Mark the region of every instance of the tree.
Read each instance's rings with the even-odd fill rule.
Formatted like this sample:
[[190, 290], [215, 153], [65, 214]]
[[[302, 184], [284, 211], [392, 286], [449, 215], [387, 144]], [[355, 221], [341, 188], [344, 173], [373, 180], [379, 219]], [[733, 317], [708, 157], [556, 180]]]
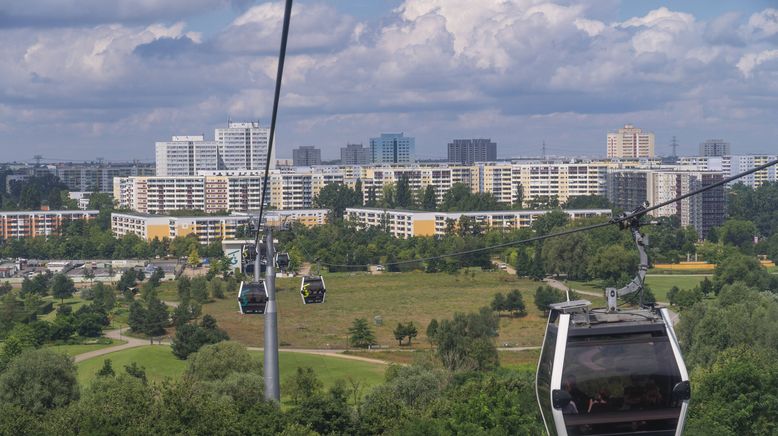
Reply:
[[179, 298], [180, 302], [188, 302], [191, 296], [191, 280], [187, 276], [181, 275], [177, 280], [177, 291]]
[[185, 372], [185, 376], [189, 379], [204, 381], [222, 380], [232, 373], [247, 373], [262, 374], [262, 365], [260, 360], [250, 354], [244, 345], [234, 342], [227, 341], [204, 346], [198, 351], [189, 356]]
[[142, 333], [147, 330], [146, 324], [148, 317], [147, 311], [141, 302], [136, 300], [131, 303], [129, 307], [128, 324], [131, 330], [136, 333]]
[[632, 277], [636, 273], [638, 264], [637, 253], [633, 250], [627, 250], [621, 245], [610, 245], [600, 248], [591, 260], [587, 269], [590, 276], [604, 280], [609, 285], [618, 285]]
[[13, 289], [12, 285], [7, 281], [0, 285], [0, 297], [1, 297], [11, 292]]
[[87, 268], [87, 266], [83, 267], [83, 272], [82, 274], [83, 278], [90, 281], [90, 283], [93, 282], [94, 278], [95, 278], [95, 274], [92, 268]]
[[208, 292], [207, 287], [208, 283], [204, 277], [197, 277], [191, 280], [191, 296], [193, 300], [200, 304], [205, 304], [208, 300]]
[[532, 265], [532, 261], [527, 253], [526, 249], [520, 246], [517, 250], [516, 272], [517, 276], [522, 277], [527, 277], [531, 275]]
[[575, 196], [569, 197], [567, 201], [562, 207], [564, 209], [611, 209], [612, 207], [611, 203], [606, 197], [598, 195], [587, 195], [585, 196]]
[[428, 211], [435, 211], [437, 208], [437, 200], [435, 190], [432, 185], [427, 185], [424, 191], [421, 203], [422, 209]]
[[293, 404], [300, 405], [304, 400], [320, 393], [323, 387], [323, 383], [318, 378], [312, 368], [308, 367], [298, 367], [293, 375], [288, 378], [284, 388], [284, 392], [291, 397]]
[[749, 254], [753, 253], [753, 249], [754, 237], [757, 232], [757, 228], [753, 222], [745, 220], [728, 219], [720, 229], [721, 239], [724, 244], [728, 244], [736, 246], [741, 249], [744, 253]]
[[147, 378], [144, 366], [139, 366], [135, 361], [130, 364], [124, 366], [125, 372], [129, 375], [142, 381], [144, 385], [147, 383]]
[[537, 287], [534, 298], [534, 302], [537, 308], [545, 314], [550, 310], [550, 305], [554, 303], [565, 301], [565, 295], [559, 290], [547, 285]]
[[314, 198], [314, 205], [317, 207], [330, 209], [333, 219], [342, 219], [346, 208], [353, 207], [361, 203], [361, 199], [356, 192], [347, 186], [339, 183], [333, 183], [325, 185], [320, 191], [318, 195]]
[[403, 340], [407, 337], [408, 339], [408, 345], [411, 345], [412, 339], [416, 337], [418, 333], [417, 329], [411, 321], [406, 324], [398, 323], [396, 328], [393, 331], [394, 336], [397, 341], [398, 339], [399, 345], [402, 345]]
[[196, 352], [203, 346], [209, 344], [213, 344], [230, 339], [226, 332], [218, 327], [215, 319], [211, 315], [206, 315], [203, 319], [200, 325], [189, 324], [185, 324], [177, 328], [175, 336], [171, 346], [173, 354], [180, 359], [187, 359], [188, 356]]
[[506, 309], [506, 300], [504, 294], [500, 293], [496, 293], [491, 303], [491, 308], [493, 311], [500, 312]]
[[202, 262], [199, 256], [198, 250], [197, 247], [192, 247], [188, 255], [187, 262], [187, 264], [191, 267], [198, 267], [201, 263]]
[[72, 297], [76, 290], [73, 280], [68, 277], [64, 274], [60, 273], [61, 274], [55, 274], [52, 280], [52, 293], [55, 298], [61, 298], [61, 304], [64, 304], [64, 299]]
[[587, 260], [592, 256], [592, 250], [587, 236], [582, 233], [575, 233], [566, 236], [548, 239], [544, 242], [542, 251], [543, 257], [543, 264], [547, 273], [556, 274], [564, 274], [568, 279], [575, 280], [584, 280], [588, 278], [587, 271]]
[[397, 207], [401, 208], [408, 209], [413, 207], [413, 197], [410, 185], [409, 177], [406, 175], [402, 175], [399, 180], [397, 184], [396, 191], [396, 203]]
[[434, 344], [434, 339], [437, 333], [437, 332], [439, 325], [438, 320], [433, 318], [428, 325], [426, 331], [426, 335], [428, 339], [428, 341], [432, 344]]
[[80, 397], [76, 375], [76, 368], [71, 357], [45, 349], [26, 350], [13, 360], [5, 371], [0, 376], [0, 399], [3, 403], [16, 405], [34, 414], [41, 415], [47, 411], [55, 408], [64, 406]]
[[215, 279], [210, 282], [210, 289], [212, 298], [224, 299], [225, 298], [223, 282], [219, 279]]
[[350, 345], [357, 348], [367, 348], [375, 343], [375, 337], [366, 319], [364, 318], [358, 318], [353, 321], [352, 326], [348, 330], [350, 337]]
[[505, 299], [504, 309], [509, 311], [519, 316], [522, 316], [526, 314], [526, 307], [521, 292], [517, 289], [513, 289], [507, 296]]
[[164, 278], [165, 274], [161, 267], [157, 267], [150, 276], [149, 279], [149, 283], [154, 287], [158, 287], [161, 283], [161, 282]]
[[112, 363], [111, 359], [104, 359], [102, 368], [97, 372], [97, 377], [114, 377], [115, 373], [112, 367]]
[[165, 329], [169, 323], [169, 319], [168, 308], [162, 301], [157, 298], [152, 298], [147, 304], [147, 316], [145, 334], [150, 337], [161, 335], [165, 333]]
[[488, 307], [482, 307], [479, 312], [466, 314], [456, 312], [451, 320], [444, 320], [440, 323], [435, 336], [435, 340], [438, 346], [437, 354], [445, 367], [452, 371], [471, 370], [488, 371], [498, 367], [498, 356], [494, 338], [498, 335], [499, 325], [498, 319]]

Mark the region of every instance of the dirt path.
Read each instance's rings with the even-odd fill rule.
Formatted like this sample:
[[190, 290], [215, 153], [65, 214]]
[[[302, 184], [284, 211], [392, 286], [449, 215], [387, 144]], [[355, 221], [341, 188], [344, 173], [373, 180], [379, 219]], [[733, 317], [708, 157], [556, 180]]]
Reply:
[[147, 340], [129, 337], [121, 334], [121, 329], [106, 331], [104, 335], [109, 338], [126, 341], [126, 343], [119, 345], [105, 348], [84, 353], [75, 356], [74, 359], [76, 363], [92, 358], [122, 350], [146, 345], [150, 344]]

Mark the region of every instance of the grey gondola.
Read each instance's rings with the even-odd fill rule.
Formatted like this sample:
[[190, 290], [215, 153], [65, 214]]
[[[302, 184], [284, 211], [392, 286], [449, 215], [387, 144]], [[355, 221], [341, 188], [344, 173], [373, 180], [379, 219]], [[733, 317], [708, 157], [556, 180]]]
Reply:
[[639, 231], [639, 216], [629, 224], [639, 250], [640, 262], [638, 276], [622, 289], [606, 288], [607, 309], [591, 309], [591, 303], [585, 300], [570, 301], [551, 305], [547, 326], [536, 374], [536, 395], [547, 433], [554, 436], [575, 435], [682, 435], [691, 393], [688, 375], [668, 310], [643, 305], [633, 310], [618, 310], [617, 297], [641, 291], [648, 263], [645, 247], [647, 241]]
[[305, 276], [302, 278], [300, 291], [304, 304], [318, 304], [324, 302], [326, 295], [326, 288], [323, 276]]
[[266, 286], [264, 281], [260, 280], [259, 282], [241, 282], [238, 299], [239, 305], [240, 314], [264, 314], [268, 300], [268, 295]]
[[277, 266], [282, 272], [286, 272], [289, 266], [290, 260], [289, 254], [286, 252], [280, 252], [276, 254], [276, 258], [275, 261]]

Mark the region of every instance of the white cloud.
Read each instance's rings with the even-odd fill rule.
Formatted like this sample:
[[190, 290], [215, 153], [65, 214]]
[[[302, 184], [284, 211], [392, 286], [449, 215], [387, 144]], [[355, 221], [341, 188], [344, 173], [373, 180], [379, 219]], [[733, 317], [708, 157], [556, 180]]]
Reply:
[[769, 8], [754, 14], [749, 18], [748, 25], [752, 31], [763, 37], [767, 37], [778, 34], [778, 9]]
[[748, 53], [742, 56], [738, 62], [737, 67], [745, 77], [751, 77], [754, 70], [760, 65], [774, 59], [778, 59], [778, 50], [767, 50], [757, 53]]

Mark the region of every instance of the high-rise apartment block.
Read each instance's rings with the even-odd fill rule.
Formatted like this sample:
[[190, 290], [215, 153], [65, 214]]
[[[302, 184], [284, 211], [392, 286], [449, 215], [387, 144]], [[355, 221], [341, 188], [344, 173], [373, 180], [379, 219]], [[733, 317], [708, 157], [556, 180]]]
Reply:
[[710, 139], [705, 141], [699, 145], [699, 152], [700, 156], [721, 156], [730, 155], [730, 143], [725, 141], [721, 139]]
[[217, 143], [213, 141], [205, 141], [203, 134], [193, 136], [173, 136], [171, 141], [155, 142], [156, 152], [156, 175], [165, 176], [187, 176], [196, 175], [199, 170], [217, 170], [219, 166], [219, 156]]
[[142, 176], [151, 176], [155, 175], [155, 168], [153, 164], [132, 162], [130, 163], [88, 163], [82, 164], [66, 163], [56, 164], [56, 174], [63, 183], [65, 183], [70, 191], [111, 193], [113, 188], [113, 177], [119, 177]]
[[371, 156], [370, 149], [365, 147], [361, 144], [347, 144], [346, 147], [341, 148], [341, 165], [367, 165], [371, 163]]
[[497, 160], [497, 144], [488, 139], [454, 139], [448, 146], [448, 162], [452, 162], [464, 164], [472, 164], [476, 162], [492, 162]]
[[62, 234], [62, 230], [69, 222], [77, 220], [87, 221], [96, 219], [99, 213], [99, 210], [45, 210], [43, 211], [6, 211], [0, 212], [0, 240], [15, 239], [38, 237], [59, 236]]
[[[608, 197], [615, 207], [626, 210], [631, 210], [647, 201], [651, 205], [659, 204], [700, 188], [717, 182], [723, 179], [724, 173], [720, 171], [687, 171], [675, 169], [659, 169], [655, 170], [612, 170], [607, 177], [607, 191]], [[660, 208], [651, 212], [651, 216], [677, 216], [682, 226], [693, 226], [701, 237], [705, 237], [711, 228], [722, 225], [724, 221], [726, 200], [724, 187], [717, 187], [703, 193]]]
[[415, 154], [415, 138], [411, 137], [405, 137], [403, 133], [395, 134], [388, 134], [382, 133], [380, 137], [370, 138], [370, 147], [372, 163], [380, 164], [407, 163], [411, 163], [416, 161]]
[[[220, 164], [219, 170], [263, 170], [266, 164], [269, 141], [269, 128], [262, 128], [258, 122], [235, 122], [229, 121], [227, 128], [215, 128], [215, 140], [218, 145]], [[271, 153], [270, 165], [271, 169], [275, 167], [275, 154], [274, 149]]]
[[316, 148], [312, 146], [302, 146], [293, 150], [293, 166], [308, 166], [321, 165], [321, 149]]
[[654, 149], [655, 137], [653, 133], [644, 131], [629, 124], [615, 132], [609, 132], [607, 135], [607, 157], [612, 158], [650, 158], [654, 157]]

